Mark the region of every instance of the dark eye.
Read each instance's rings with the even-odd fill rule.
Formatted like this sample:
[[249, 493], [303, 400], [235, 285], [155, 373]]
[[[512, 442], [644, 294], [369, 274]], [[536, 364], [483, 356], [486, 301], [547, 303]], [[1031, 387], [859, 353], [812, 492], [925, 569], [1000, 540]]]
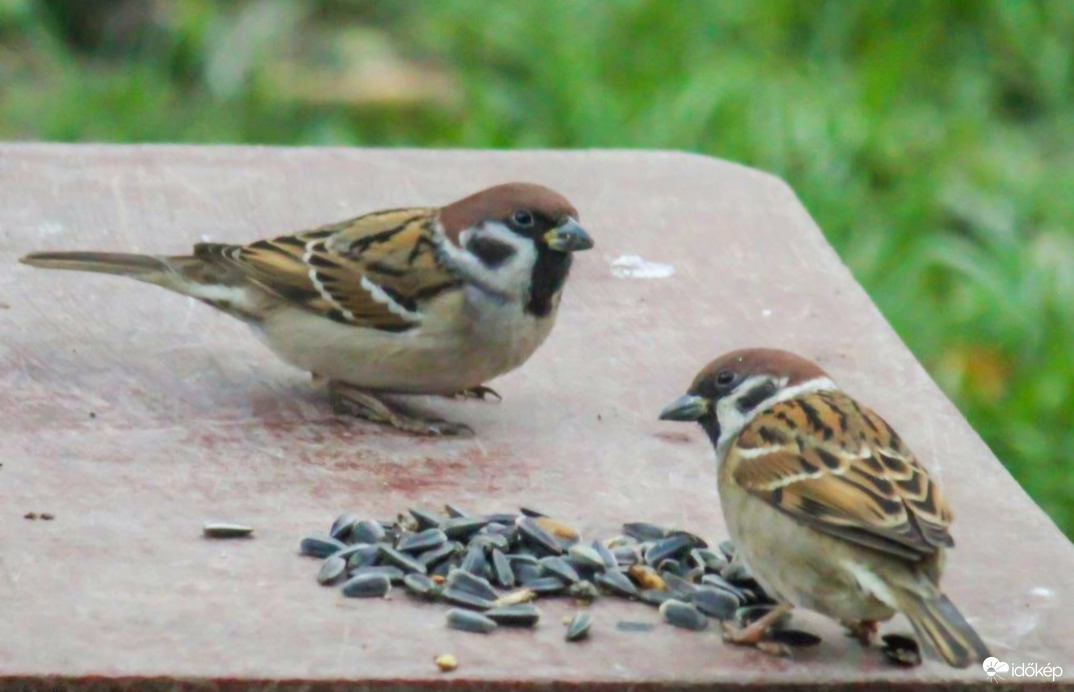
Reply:
[[736, 377], [735, 373], [730, 370], [723, 370], [716, 375], [716, 384], [721, 387], [726, 387], [731, 385], [735, 381]]
[[520, 227], [528, 228], [534, 225], [534, 217], [529, 211], [523, 210], [515, 211], [512, 216], [514, 223]]

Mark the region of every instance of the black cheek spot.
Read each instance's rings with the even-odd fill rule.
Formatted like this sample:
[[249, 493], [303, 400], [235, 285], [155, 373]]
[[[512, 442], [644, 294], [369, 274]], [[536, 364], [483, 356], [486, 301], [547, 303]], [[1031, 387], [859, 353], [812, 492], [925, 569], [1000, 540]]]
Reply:
[[471, 239], [467, 244], [466, 249], [479, 259], [487, 268], [494, 269], [501, 266], [517, 253], [515, 248], [510, 245], [491, 238], [478, 236]]

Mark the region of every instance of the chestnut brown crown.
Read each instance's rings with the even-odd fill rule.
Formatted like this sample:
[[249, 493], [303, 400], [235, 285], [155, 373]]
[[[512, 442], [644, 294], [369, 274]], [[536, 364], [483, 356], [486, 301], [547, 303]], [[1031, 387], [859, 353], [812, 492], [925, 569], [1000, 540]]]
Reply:
[[445, 206], [441, 209], [440, 220], [446, 234], [455, 242], [463, 230], [473, 227], [485, 221], [502, 221], [511, 225], [514, 215], [521, 212], [531, 215], [535, 225], [548, 228], [560, 225], [569, 218], [578, 220], [578, 213], [574, 206], [561, 194], [542, 185], [516, 182], [493, 186]]
[[729, 352], [712, 361], [701, 370], [692, 382], [688, 393], [710, 399], [715, 399], [747, 378], [754, 375], [768, 375], [781, 378], [787, 377], [787, 386], [794, 386], [818, 378], [827, 377], [825, 371], [807, 359], [785, 350], [764, 348], [750, 348]]

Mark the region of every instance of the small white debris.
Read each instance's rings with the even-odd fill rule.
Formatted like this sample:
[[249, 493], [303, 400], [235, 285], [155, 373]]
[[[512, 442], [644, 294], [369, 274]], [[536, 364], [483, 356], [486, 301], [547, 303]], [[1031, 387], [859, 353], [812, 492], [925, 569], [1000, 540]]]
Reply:
[[636, 278], [649, 279], [669, 277], [675, 273], [675, 268], [671, 265], [647, 261], [636, 255], [624, 255], [619, 257], [612, 262], [612, 275], [618, 278]]
[[773, 311], [770, 309], [763, 309], [761, 313], [762, 317], [768, 317], [772, 315]]

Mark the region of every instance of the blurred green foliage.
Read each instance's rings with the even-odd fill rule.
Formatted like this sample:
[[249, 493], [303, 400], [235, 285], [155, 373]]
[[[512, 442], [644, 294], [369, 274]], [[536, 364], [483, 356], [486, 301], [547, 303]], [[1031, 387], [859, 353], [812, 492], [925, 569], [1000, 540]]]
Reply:
[[1025, 488], [1068, 534], [1074, 536], [1074, 425], [1074, 2], [927, 0], [698, 0], [384, 1], [308, 0], [0, 0], [0, 139], [223, 142], [492, 147], [630, 147], [683, 149], [724, 157], [774, 172], [788, 180], [890, 321]]

